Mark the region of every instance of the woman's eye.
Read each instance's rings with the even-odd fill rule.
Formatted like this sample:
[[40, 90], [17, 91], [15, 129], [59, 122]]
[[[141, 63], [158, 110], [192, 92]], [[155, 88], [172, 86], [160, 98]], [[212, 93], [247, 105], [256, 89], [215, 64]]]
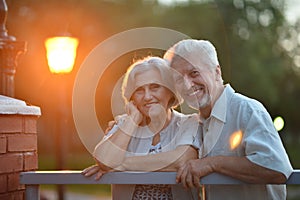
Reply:
[[135, 92], [136, 93], [140, 94], [140, 93], [144, 92], [144, 89], [140, 87], [136, 89]]
[[160, 88], [161, 86], [157, 84], [151, 84], [150, 89], [151, 90], [156, 90]]

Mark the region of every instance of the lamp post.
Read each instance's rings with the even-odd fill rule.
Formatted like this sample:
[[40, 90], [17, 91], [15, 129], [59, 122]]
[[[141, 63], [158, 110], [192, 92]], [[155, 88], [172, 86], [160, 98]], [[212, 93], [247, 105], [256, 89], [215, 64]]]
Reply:
[[[68, 116], [66, 110], [66, 92], [67, 92], [64, 78], [66, 74], [70, 73], [72, 71], [75, 61], [78, 43], [78, 39], [73, 37], [67, 36], [59, 36], [46, 39], [45, 44], [46, 49], [47, 53], [47, 59], [50, 72], [55, 75], [55, 84], [57, 84], [57, 87], [55, 87], [58, 98], [57, 97], [56, 110], [56, 127], [55, 132], [56, 154], [56, 165], [57, 169], [64, 169], [65, 165], [65, 157], [64, 157], [66, 150], [65, 151], [66, 140], [65, 135], [67, 131], [64, 131], [66, 126], [66, 120]], [[64, 200], [64, 185], [58, 185], [58, 200]]]
[[0, 0], [0, 94], [12, 97], [14, 97], [14, 77], [16, 72], [17, 62], [16, 62], [18, 55], [26, 51], [26, 42], [22, 41], [16, 41], [16, 38], [12, 36], [9, 36], [6, 29], [6, 21], [8, 9], [5, 0]]

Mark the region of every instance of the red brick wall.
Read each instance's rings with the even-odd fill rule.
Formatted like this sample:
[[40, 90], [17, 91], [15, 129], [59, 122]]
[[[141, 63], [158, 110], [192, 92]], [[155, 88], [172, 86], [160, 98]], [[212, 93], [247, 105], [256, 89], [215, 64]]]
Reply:
[[25, 199], [24, 196], [25, 186], [19, 184], [19, 176], [20, 172], [25, 171], [36, 170], [38, 167], [37, 144], [37, 123], [38, 116], [28, 115], [4, 114], [0, 114], [0, 200], [21, 200]]

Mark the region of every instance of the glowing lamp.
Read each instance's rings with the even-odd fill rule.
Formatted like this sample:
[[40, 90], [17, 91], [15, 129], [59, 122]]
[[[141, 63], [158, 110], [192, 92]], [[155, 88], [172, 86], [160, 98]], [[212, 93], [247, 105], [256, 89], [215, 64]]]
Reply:
[[62, 37], [56, 37], [48, 38], [45, 42], [45, 48], [46, 46], [48, 64], [50, 71], [57, 74], [60, 73], [68, 73], [72, 71], [74, 64], [76, 56], [77, 49], [78, 43], [79, 43], [77, 38], [65, 36], [60, 36]]

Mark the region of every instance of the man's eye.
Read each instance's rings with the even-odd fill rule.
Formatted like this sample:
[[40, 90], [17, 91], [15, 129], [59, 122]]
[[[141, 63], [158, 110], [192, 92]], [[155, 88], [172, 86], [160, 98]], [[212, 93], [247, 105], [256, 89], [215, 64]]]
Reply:
[[192, 71], [190, 74], [191, 77], [195, 77], [199, 75], [199, 71]]

